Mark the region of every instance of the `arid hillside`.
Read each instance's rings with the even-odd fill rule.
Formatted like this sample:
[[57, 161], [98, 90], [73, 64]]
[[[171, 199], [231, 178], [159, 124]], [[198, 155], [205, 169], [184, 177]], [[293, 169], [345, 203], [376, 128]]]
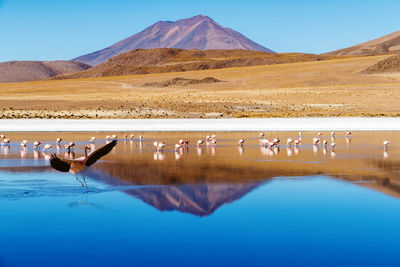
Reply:
[[364, 74], [370, 74], [389, 73], [399, 73], [400, 71], [400, 54], [398, 54], [383, 60], [377, 63], [363, 71]]
[[394, 53], [400, 51], [400, 31], [397, 31], [388, 35], [363, 43], [359, 44], [346, 48], [326, 53], [328, 55], [372, 55], [383, 54]]
[[21, 82], [38, 80], [47, 78], [62, 74], [77, 72], [85, 70], [91, 67], [85, 64], [76, 62], [68, 61], [11, 61], [7, 62], [0, 63], [0, 83]]
[[180, 72], [197, 70], [218, 69], [234, 67], [241, 67], [301, 62], [325, 60], [336, 58], [332, 56], [294, 53], [284, 54], [277, 54], [264, 52], [241, 50], [188, 50], [168, 48], [162, 48], [160, 49], [140, 49], [131, 51], [114, 57], [104, 63], [82, 72], [55, 77], [54, 79], [66, 79], [77, 78], [98, 77], [115, 76], [139, 74], [148, 74], [174, 72]]
[[[400, 116], [400, 76], [371, 75], [359, 74], [365, 69], [391, 56], [381, 55], [379, 56], [353, 57], [320, 61], [207, 70], [140, 75], [118, 76], [63, 80], [51, 80], [0, 85], [0, 118], [197, 118], [272, 117], [337, 116]], [[193, 80], [202, 80], [208, 77], [222, 82], [209, 83], [192, 83]], [[166, 82], [169, 86], [163, 86]]]

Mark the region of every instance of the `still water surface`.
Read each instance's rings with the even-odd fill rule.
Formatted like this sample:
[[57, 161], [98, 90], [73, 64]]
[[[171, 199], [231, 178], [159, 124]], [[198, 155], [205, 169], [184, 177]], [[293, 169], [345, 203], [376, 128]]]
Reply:
[[[87, 171], [89, 193], [85, 192], [72, 174], [58, 172], [49, 167], [48, 154], [36, 152], [30, 146], [25, 152], [18, 149], [21, 139], [39, 140], [43, 143], [53, 143], [57, 136], [76, 142], [75, 156], [82, 155], [85, 142], [94, 133], [8, 133], [12, 141], [10, 148], [0, 147], [0, 266], [188, 266], [292, 266], [296, 265], [315, 266], [399, 266], [400, 262], [400, 145], [400, 134], [395, 132], [357, 132], [349, 139], [344, 138], [342, 133], [337, 133], [335, 154], [321, 146], [317, 148], [310, 145], [315, 133], [305, 133], [302, 146], [289, 149], [283, 144], [277, 150], [259, 147], [258, 133], [242, 133], [217, 133], [217, 147], [197, 147], [192, 145], [181, 153], [175, 153], [173, 147], [178, 138], [187, 138], [194, 144], [207, 133], [144, 133], [144, 142], [120, 140], [116, 148]], [[155, 153], [152, 144], [155, 140], [168, 142], [163, 153]], [[267, 137], [296, 138], [298, 133], [266, 133]], [[98, 147], [103, 144], [106, 133], [96, 133]], [[383, 151], [382, 140], [389, 140], [391, 144], [387, 152]], [[236, 144], [239, 138], [247, 138], [243, 149]], [[51, 152], [63, 157], [64, 151], [53, 147]], [[324, 139], [331, 141], [328, 132]]]

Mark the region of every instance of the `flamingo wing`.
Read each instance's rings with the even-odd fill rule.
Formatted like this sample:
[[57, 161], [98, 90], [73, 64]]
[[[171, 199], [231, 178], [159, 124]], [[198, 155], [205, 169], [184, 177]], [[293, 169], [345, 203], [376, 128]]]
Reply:
[[87, 160], [85, 164], [86, 166], [90, 166], [94, 164], [98, 160], [102, 157], [106, 155], [116, 146], [117, 142], [117, 140], [115, 140], [97, 149], [96, 150], [89, 154]]
[[71, 166], [71, 162], [67, 161], [65, 161], [59, 158], [54, 154], [52, 154], [50, 160], [51, 167], [61, 172], [67, 172], [69, 171]]

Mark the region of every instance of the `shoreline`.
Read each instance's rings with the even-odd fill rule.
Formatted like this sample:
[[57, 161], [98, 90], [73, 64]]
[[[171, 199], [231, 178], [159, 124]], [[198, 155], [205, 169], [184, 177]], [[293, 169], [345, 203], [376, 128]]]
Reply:
[[93, 119], [83, 120], [55, 119], [4, 119], [0, 120], [0, 132], [104, 132], [108, 131], [115, 132], [127, 131], [136, 132], [199, 132], [212, 131], [216, 132], [233, 131], [310, 131], [400, 131], [400, 118], [370, 117], [325, 117], [311, 118], [254, 118], [232, 119], [103, 119], [97, 120]]

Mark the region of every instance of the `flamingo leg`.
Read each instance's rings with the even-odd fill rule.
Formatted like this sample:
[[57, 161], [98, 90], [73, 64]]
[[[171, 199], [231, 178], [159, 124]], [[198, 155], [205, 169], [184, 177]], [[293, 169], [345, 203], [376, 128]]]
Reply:
[[80, 179], [79, 181], [78, 174], [76, 174], [76, 180], [82, 184], [82, 187], [84, 187], [84, 185]]
[[84, 171], [82, 172], [83, 176], [83, 180], [85, 184], [87, 190], [89, 193], [89, 190], [86, 182], [85, 175]]

